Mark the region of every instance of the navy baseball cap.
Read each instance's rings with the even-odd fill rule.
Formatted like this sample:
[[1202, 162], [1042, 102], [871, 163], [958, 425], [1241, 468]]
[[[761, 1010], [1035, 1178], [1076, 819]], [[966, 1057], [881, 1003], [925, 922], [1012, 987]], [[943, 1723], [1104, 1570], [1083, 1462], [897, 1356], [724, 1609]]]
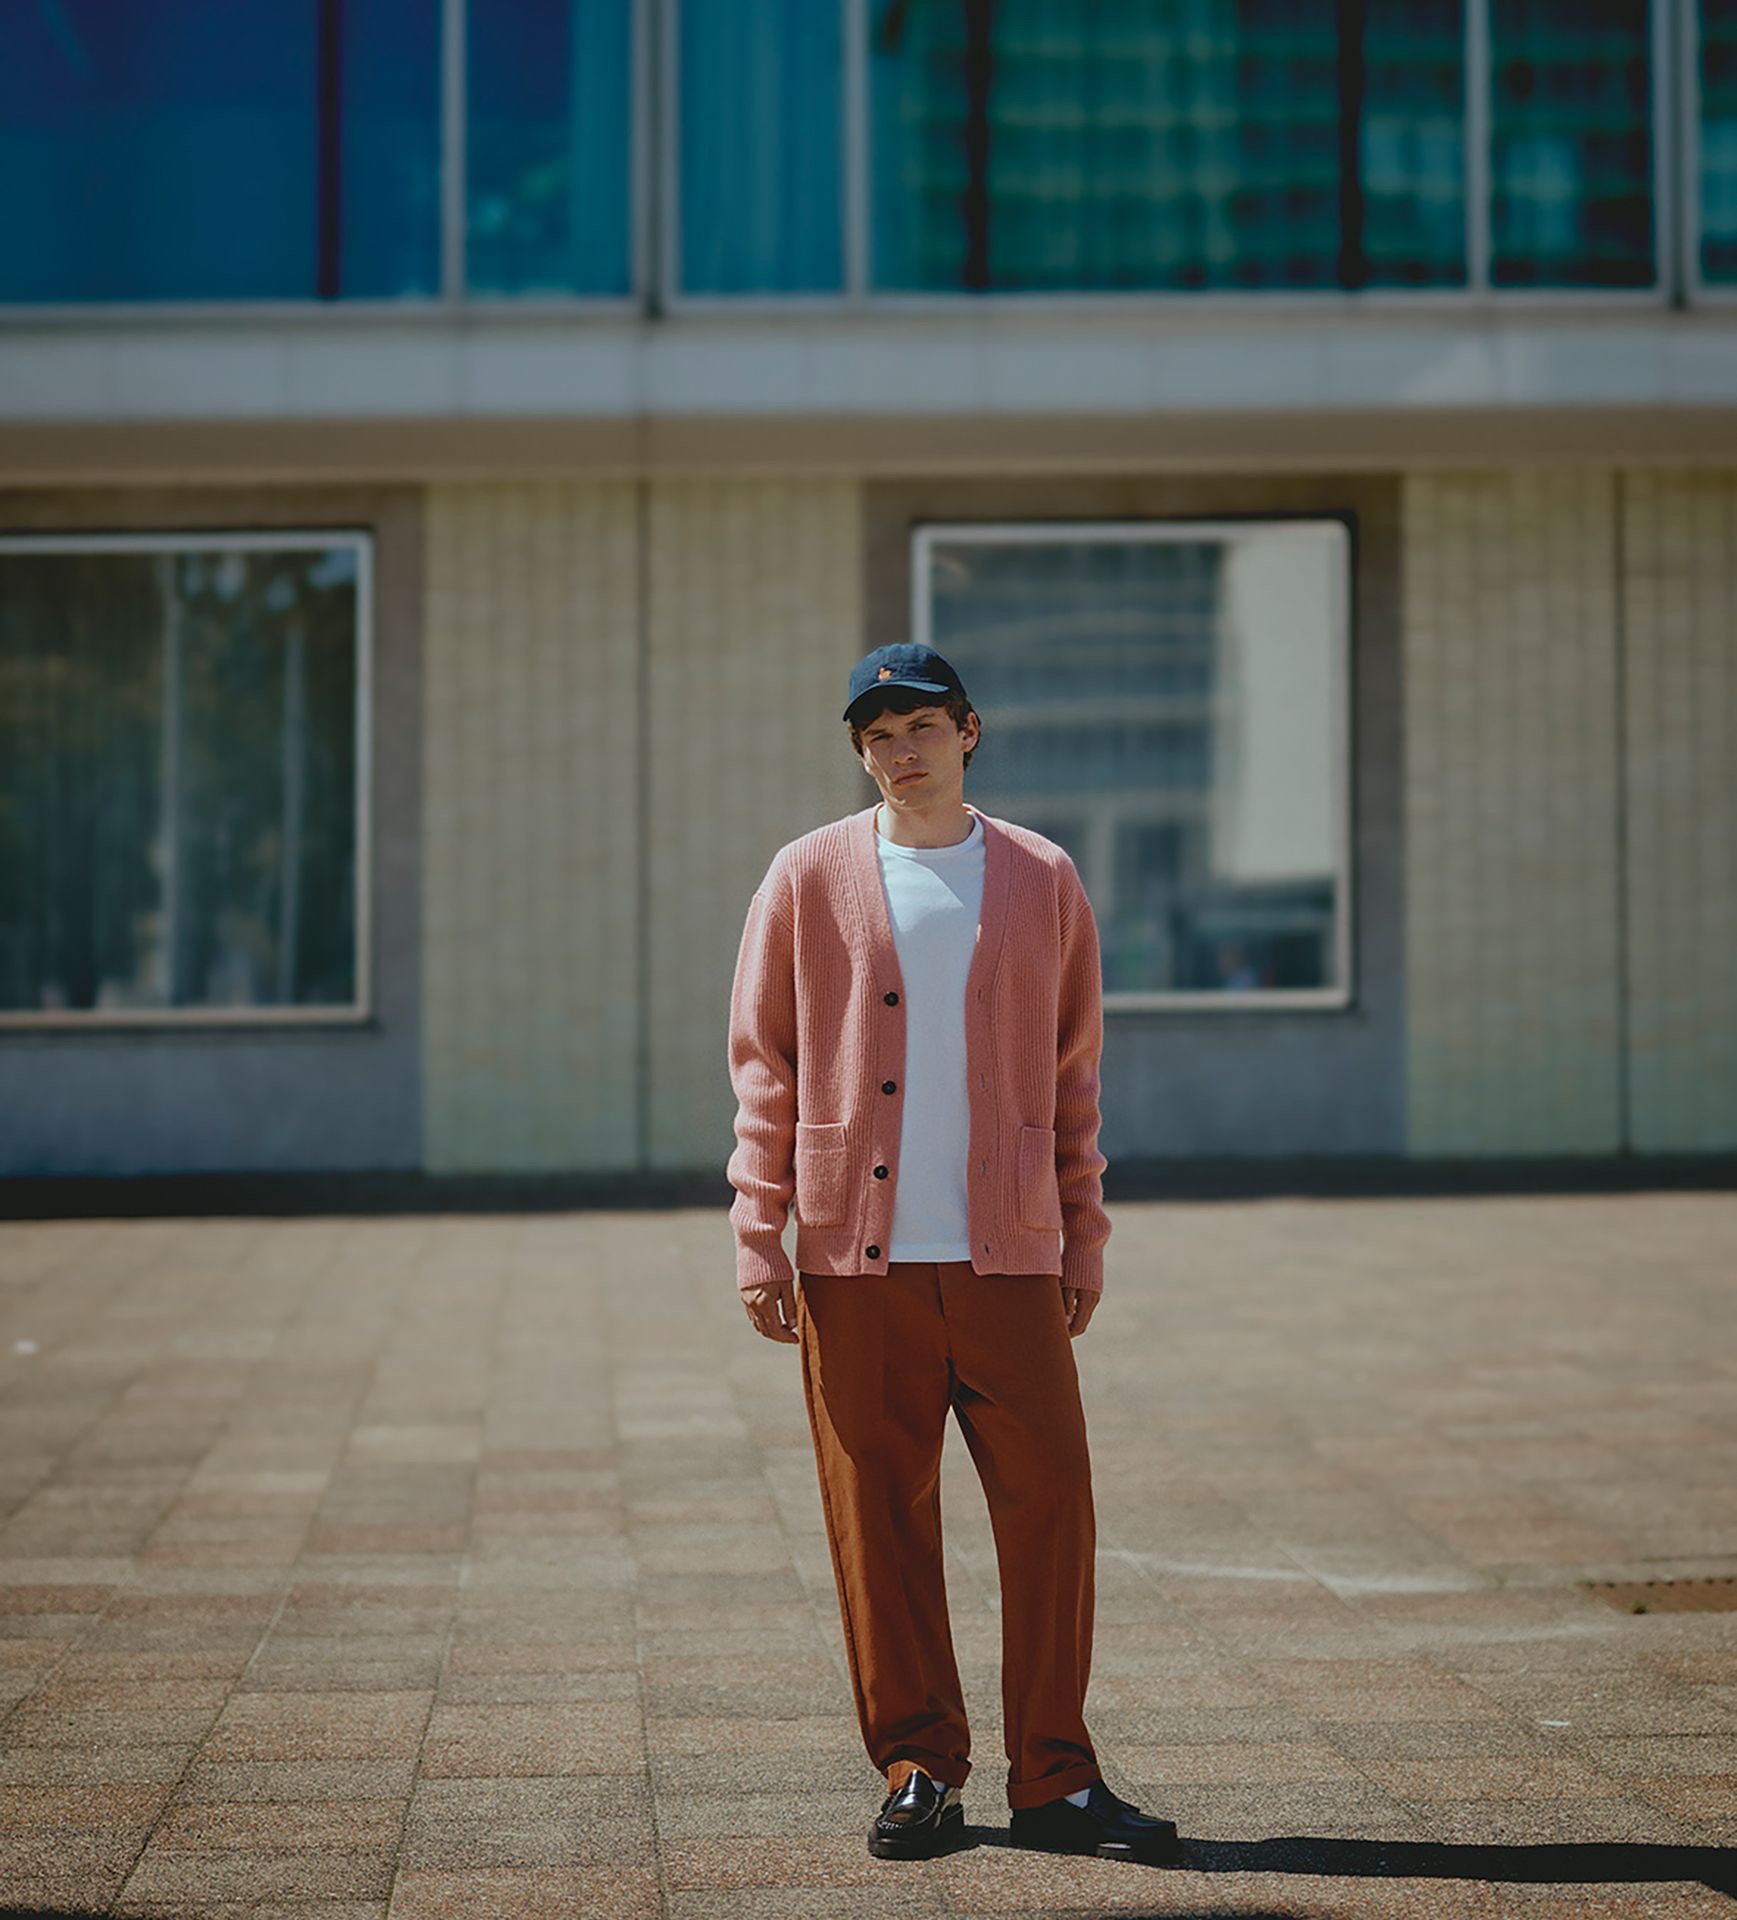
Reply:
[[849, 675], [849, 696], [843, 719], [851, 722], [864, 696], [885, 687], [908, 687], [935, 694], [966, 693], [958, 672], [936, 650], [919, 643], [896, 643], [877, 648], [858, 662]]

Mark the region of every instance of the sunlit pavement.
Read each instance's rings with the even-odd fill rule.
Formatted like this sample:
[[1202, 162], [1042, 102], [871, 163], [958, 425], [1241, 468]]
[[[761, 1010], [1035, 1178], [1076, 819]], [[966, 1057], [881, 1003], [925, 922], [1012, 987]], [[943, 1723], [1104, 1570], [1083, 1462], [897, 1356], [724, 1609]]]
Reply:
[[1100, 1537], [1098, 1635], [1089, 1713], [1111, 1784], [1180, 1823], [1190, 1850], [1177, 1871], [1025, 1855], [1006, 1846], [993, 1549], [969, 1460], [950, 1436], [944, 1485], [957, 1648], [977, 1723], [967, 1847], [933, 1864], [871, 1861], [862, 1835], [878, 1794], [856, 1733], [793, 1350], [756, 1339], [739, 1312], [723, 1210], [457, 1218], [70, 1222], [0, 1228], [0, 1903], [114, 1914], [392, 1920], [955, 1914], [1737, 1916], [1737, 1755], [1737, 1613], [1612, 1607], [1584, 1583], [1737, 1575], [1737, 1195], [1117, 1205], [1103, 1307], [1078, 1348], [1092, 1430]]

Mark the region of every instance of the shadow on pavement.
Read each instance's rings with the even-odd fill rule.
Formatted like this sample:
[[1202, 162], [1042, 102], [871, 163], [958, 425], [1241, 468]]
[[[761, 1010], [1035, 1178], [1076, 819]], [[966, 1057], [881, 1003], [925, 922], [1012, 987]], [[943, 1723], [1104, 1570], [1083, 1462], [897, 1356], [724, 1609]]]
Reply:
[[[1491, 1845], [1288, 1836], [1258, 1841], [1218, 1841], [1184, 1838], [1182, 1858], [1175, 1867], [1195, 1872], [1276, 1873], [1328, 1877], [1400, 1879], [1453, 1878], [1491, 1883], [1642, 1884], [1694, 1881], [1737, 1900], [1737, 1848], [1616, 1842]], [[1013, 1847], [1005, 1829], [968, 1826], [962, 1846]]]
[[1699, 1882], [1716, 1892], [1737, 1896], [1737, 1850], [1716, 1847], [1619, 1842], [1506, 1845], [1379, 1841], [1290, 1836], [1254, 1842], [1186, 1841], [1184, 1865], [1201, 1872], [1275, 1872], [1352, 1877], [1469, 1879], [1495, 1883], [1625, 1884]]

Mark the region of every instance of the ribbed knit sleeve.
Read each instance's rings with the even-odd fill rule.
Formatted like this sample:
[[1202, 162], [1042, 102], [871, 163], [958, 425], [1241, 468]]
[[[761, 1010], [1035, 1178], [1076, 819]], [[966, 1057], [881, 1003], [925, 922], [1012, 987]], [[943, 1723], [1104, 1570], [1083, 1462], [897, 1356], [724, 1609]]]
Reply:
[[737, 1143], [728, 1161], [727, 1174], [737, 1193], [729, 1214], [735, 1237], [738, 1287], [792, 1279], [795, 1275], [781, 1242], [794, 1192], [794, 1149], [797, 1108], [797, 1027], [793, 913], [786, 885], [776, 863], [749, 905], [739, 949], [731, 997], [728, 1042], [729, 1073], [738, 1103], [734, 1126]]
[[1097, 1291], [1103, 1286], [1103, 1247], [1111, 1229], [1103, 1204], [1101, 1175], [1107, 1163], [1097, 1144], [1100, 1127], [1100, 1064], [1103, 1040], [1101, 958], [1095, 918], [1081, 882], [1070, 861], [1062, 875], [1060, 924], [1061, 942], [1056, 1071], [1056, 1159], [1063, 1225], [1062, 1284]]

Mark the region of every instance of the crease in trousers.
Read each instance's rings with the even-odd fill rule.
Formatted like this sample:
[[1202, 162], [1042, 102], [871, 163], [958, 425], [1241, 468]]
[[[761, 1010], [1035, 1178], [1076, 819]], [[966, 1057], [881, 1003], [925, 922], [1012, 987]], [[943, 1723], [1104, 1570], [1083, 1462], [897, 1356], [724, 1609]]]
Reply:
[[895, 1791], [917, 1765], [942, 1784], [962, 1786], [971, 1768], [969, 1731], [949, 1625], [943, 1567], [940, 1470], [947, 1415], [956, 1417], [985, 1491], [997, 1552], [1001, 1590], [1003, 1699], [1010, 1808], [1030, 1808], [1092, 1784], [1101, 1775], [1083, 1717], [1093, 1633], [1095, 1522], [1085, 1421], [1059, 1275], [979, 1275], [968, 1262], [890, 1262], [885, 1275], [800, 1275], [797, 1316], [805, 1396], [859, 1722], [870, 1759]]

